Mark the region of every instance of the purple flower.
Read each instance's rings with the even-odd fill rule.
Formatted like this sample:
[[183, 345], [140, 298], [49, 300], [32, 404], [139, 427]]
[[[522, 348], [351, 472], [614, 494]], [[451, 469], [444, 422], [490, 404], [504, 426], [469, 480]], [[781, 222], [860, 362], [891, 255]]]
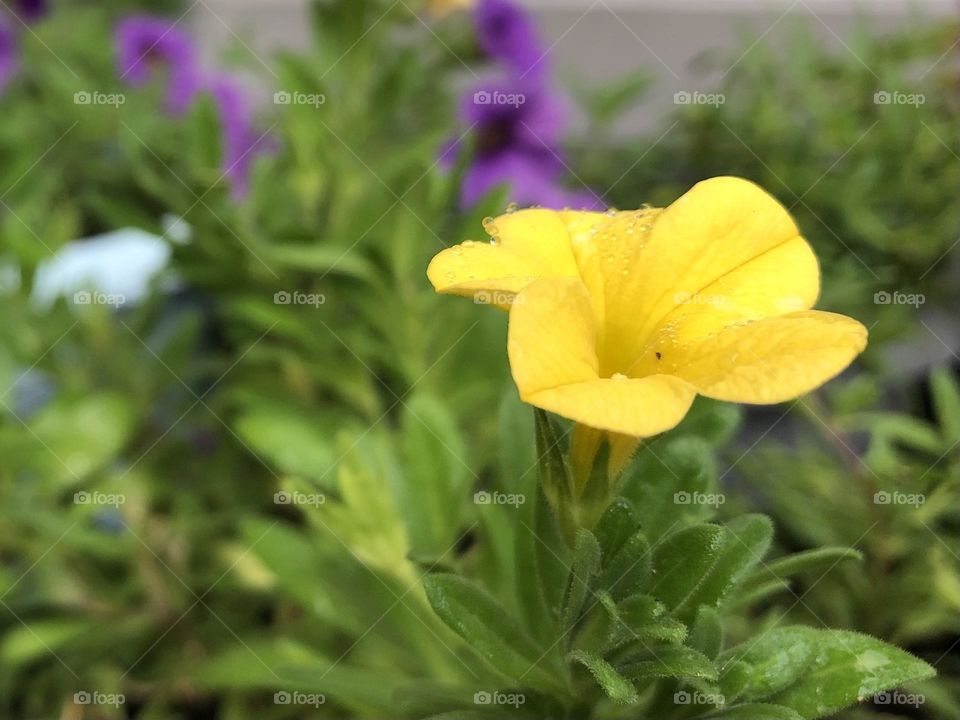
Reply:
[[116, 33], [120, 77], [135, 86], [142, 86], [150, 82], [158, 67], [166, 71], [166, 92], [168, 109], [175, 114], [184, 113], [195, 97], [200, 85], [196, 49], [189, 35], [175, 27], [175, 23], [163, 18], [144, 15], [129, 16], [119, 23]]
[[[601, 206], [600, 199], [588, 191], [576, 193], [567, 190], [559, 184], [567, 169], [558, 145], [562, 134], [565, 114], [562, 104], [549, 92], [534, 85], [504, 81], [496, 84], [486, 84], [465, 98], [460, 110], [463, 123], [472, 129], [474, 153], [461, 187], [461, 204], [467, 208], [479, 201], [494, 187], [505, 184], [510, 186], [509, 200], [524, 205], [535, 204], [553, 208], [571, 207], [592, 208]], [[457, 143], [447, 148], [444, 158], [453, 150], [461, 150], [461, 144]]]
[[475, 24], [479, 44], [488, 57], [503, 64], [510, 72], [522, 79], [543, 77], [547, 72], [546, 53], [542, 47], [533, 18], [518, 5], [508, 0], [481, 0], [475, 11]]
[[46, 0], [19, 0], [14, 3], [15, 11], [22, 17], [30, 21], [34, 21], [46, 14], [48, 8]]
[[249, 189], [249, 175], [252, 164], [257, 155], [269, 149], [268, 142], [255, 128], [253, 110], [239, 84], [228, 76], [218, 76], [209, 82], [208, 86], [217, 107], [222, 129], [222, 168], [231, 185], [231, 196], [238, 201], [245, 197]]
[[12, 30], [4, 20], [0, 17], [0, 94], [2, 94], [15, 73], [16, 73], [19, 63], [16, 38]]

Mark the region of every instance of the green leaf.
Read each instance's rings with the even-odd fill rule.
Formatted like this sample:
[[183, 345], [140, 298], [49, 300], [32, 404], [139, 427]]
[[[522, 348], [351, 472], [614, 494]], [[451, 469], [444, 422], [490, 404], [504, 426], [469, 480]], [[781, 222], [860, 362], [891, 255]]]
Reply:
[[770, 582], [779, 581], [788, 587], [782, 580], [804, 572], [815, 571], [828, 571], [844, 560], [853, 560], [862, 561], [863, 555], [855, 549], [842, 547], [825, 547], [793, 554], [768, 562], [751, 573], [744, 582], [744, 588], [749, 589]]
[[850, 631], [794, 627], [771, 631], [770, 643], [784, 648], [791, 644], [806, 644], [814, 655], [813, 660], [801, 674], [798, 680], [771, 697], [769, 701], [795, 709], [802, 717], [810, 719], [826, 717], [873, 694], [897, 687], [908, 682], [932, 677], [935, 673], [932, 667], [909, 653], [866, 635]]
[[535, 428], [540, 486], [552, 509], [557, 515], [564, 538], [572, 545], [574, 538], [574, 530], [577, 526], [572, 516], [574, 491], [572, 478], [564, 458], [561, 440], [557, 435], [548, 415], [541, 409], [535, 407]]
[[639, 698], [633, 684], [614, 669], [609, 663], [598, 656], [578, 650], [570, 655], [571, 661], [580, 663], [587, 667], [609, 698], [616, 702], [625, 704], [637, 702]]
[[48, 466], [51, 476], [68, 483], [74, 483], [115, 459], [124, 447], [136, 426], [135, 412], [132, 403], [118, 393], [100, 393], [77, 399], [64, 397], [44, 408], [30, 424], [31, 435], [44, 451], [34, 458], [34, 464]]
[[521, 682], [557, 692], [561, 673], [544, 659], [544, 653], [500, 604], [483, 589], [466, 579], [450, 574], [427, 575], [424, 581], [427, 596], [433, 609], [444, 622], [467, 642], [472, 649], [489, 663], [491, 667], [514, 682]]
[[723, 629], [719, 614], [714, 608], [707, 606], [700, 606], [695, 621], [691, 629], [687, 644], [698, 650], [711, 659], [716, 659], [722, 647], [723, 639]]
[[603, 569], [597, 581], [597, 587], [608, 590], [613, 598], [619, 600], [642, 589], [649, 579], [651, 565], [651, 553], [649, 544], [642, 530], [636, 530], [611, 558], [603, 557]]
[[516, 528], [516, 589], [526, 626], [534, 637], [549, 645], [557, 638], [560, 607], [569, 565], [568, 559], [570, 551], [560, 534], [558, 524], [535, 477], [531, 476], [529, 480], [529, 492], [527, 496], [534, 495], [535, 501], [526, 503], [520, 507], [519, 523]]
[[774, 694], [796, 682], [807, 669], [811, 663], [816, 650], [805, 628], [774, 628], [724, 654], [724, 663], [733, 662], [746, 662], [751, 668], [750, 677], [742, 690], [742, 696], [748, 700], [761, 700]]
[[326, 485], [332, 485], [335, 475], [329, 471], [334, 459], [330, 444], [330, 435], [328, 429], [306, 414], [296, 409], [276, 404], [253, 407], [236, 421], [236, 430], [240, 437], [259, 455], [274, 463], [280, 471], [318, 480], [323, 478]]
[[633, 466], [625, 475], [623, 494], [630, 499], [636, 509], [648, 539], [654, 544], [663, 536], [688, 525], [709, 519], [715, 512], [715, 507], [705, 503], [683, 502], [684, 498], [712, 496], [719, 500], [715, 490], [717, 470], [713, 451], [707, 443], [695, 437], [683, 436], [666, 440], [664, 450], [651, 451], [641, 449]]
[[586, 529], [581, 529], [577, 532], [575, 551], [568, 581], [561, 614], [561, 631], [565, 634], [568, 644], [572, 639], [572, 630], [579, 617], [590, 591], [592, 577], [600, 567], [600, 547], [594, 535]]
[[945, 442], [949, 447], [960, 442], [960, 386], [949, 368], [942, 366], [933, 370], [930, 377], [932, 399], [937, 418], [941, 427]]
[[753, 704], [746, 704], [727, 707], [717, 712], [704, 716], [704, 720], [722, 719], [727, 720], [803, 720], [801, 715], [790, 708], [777, 705], [757, 703]]
[[676, 614], [683, 619], [692, 619], [700, 605], [716, 606], [752, 567], [761, 561], [768, 550], [772, 539], [773, 529], [772, 522], [765, 515], [746, 515], [729, 521], [724, 528], [723, 543], [716, 555], [715, 561], [695, 590], [675, 609]]
[[654, 576], [650, 594], [664, 602], [668, 608], [672, 609], [678, 606], [693, 594], [716, 561], [724, 541], [724, 529], [715, 525], [700, 525], [678, 530], [653, 549], [652, 567]]
[[15, 667], [31, 662], [39, 658], [50, 655], [81, 636], [93, 627], [89, 621], [64, 618], [55, 618], [47, 620], [31, 620], [28, 626], [15, 626], [8, 631], [0, 644], [0, 658], [6, 666]]
[[596, 525], [594, 532], [599, 543], [604, 558], [612, 558], [639, 527], [640, 522], [635, 509], [630, 501], [622, 497], [618, 497], [612, 501]]
[[372, 276], [372, 267], [360, 254], [326, 242], [317, 241], [303, 244], [290, 243], [284, 244], [272, 244], [258, 250], [267, 265], [272, 267], [275, 265], [312, 273], [334, 273], [363, 279]]
[[636, 641], [641, 643], [656, 642], [680, 643], [686, 638], [687, 626], [671, 617], [662, 603], [647, 595], [633, 595], [625, 599], [618, 605], [614, 604], [609, 595], [605, 593], [601, 597], [611, 619], [611, 625], [608, 638], [608, 647], [612, 648]]
[[692, 678], [716, 680], [718, 676], [716, 668], [709, 658], [694, 649], [682, 646], [666, 646], [648, 650], [646, 659], [630, 662], [619, 669], [624, 676], [633, 679], [664, 678]]
[[401, 417], [403, 464], [402, 479], [394, 485], [399, 505], [413, 552], [439, 558], [450, 552], [458, 537], [464, 512], [464, 498], [468, 497], [468, 467], [465, 462], [466, 448], [462, 437], [446, 406], [433, 397], [418, 393], [405, 401]]

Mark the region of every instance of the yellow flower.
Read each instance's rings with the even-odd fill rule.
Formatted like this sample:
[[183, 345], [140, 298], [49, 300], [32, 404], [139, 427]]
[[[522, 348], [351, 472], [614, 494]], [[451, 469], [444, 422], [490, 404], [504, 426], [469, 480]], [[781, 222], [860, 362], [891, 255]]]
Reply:
[[843, 370], [866, 346], [867, 330], [858, 322], [843, 315], [811, 310], [819, 293], [819, 270], [816, 258], [786, 210], [760, 187], [740, 178], [720, 177], [701, 182], [667, 208], [603, 213], [530, 209], [509, 213], [487, 224], [491, 243], [467, 242], [439, 253], [432, 261], [427, 274], [438, 292], [473, 296], [509, 310], [509, 356], [514, 379], [523, 401], [593, 428], [632, 438], [648, 437], [670, 429], [683, 420], [696, 394], [732, 402], [767, 404], [790, 400], [816, 388]]

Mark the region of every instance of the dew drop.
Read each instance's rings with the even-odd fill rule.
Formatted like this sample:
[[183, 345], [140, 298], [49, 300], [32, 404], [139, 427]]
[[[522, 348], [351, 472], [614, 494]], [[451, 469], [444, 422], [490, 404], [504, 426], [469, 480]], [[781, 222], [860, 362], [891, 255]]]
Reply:
[[618, 372], [619, 373], [614, 373], [611, 377], [611, 379], [619, 381], [626, 380], [629, 378], [627, 376], [623, 374]]
[[506, 210], [507, 214], [511, 214], [517, 211], [519, 206], [516, 202], [512, 202], [507, 205]]
[[494, 223], [494, 218], [490, 216], [487, 216], [483, 218], [482, 222], [483, 228], [487, 228]]

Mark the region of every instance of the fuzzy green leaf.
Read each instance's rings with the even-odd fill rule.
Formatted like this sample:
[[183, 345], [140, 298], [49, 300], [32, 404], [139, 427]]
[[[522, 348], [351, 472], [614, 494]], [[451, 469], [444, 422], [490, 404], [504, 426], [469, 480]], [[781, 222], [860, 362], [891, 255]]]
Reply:
[[572, 636], [570, 632], [578, 619], [590, 591], [590, 584], [593, 576], [599, 568], [601, 555], [600, 546], [595, 536], [588, 530], [582, 529], [577, 532], [575, 551], [565, 594], [561, 616], [561, 630], [569, 640]]
[[869, 636], [850, 631], [817, 629], [802, 627], [772, 629], [763, 640], [769, 648], [785, 649], [805, 645], [806, 651], [795, 650], [799, 654], [811, 653], [812, 659], [799, 671], [796, 661], [784, 656], [784, 664], [774, 658], [768, 676], [800, 675], [796, 680], [771, 696], [770, 701], [793, 709], [806, 719], [826, 717], [873, 694], [899, 686], [907, 682], [932, 677], [935, 672], [928, 664], [904, 651]]
[[663, 678], [693, 678], [715, 680], [718, 676], [716, 668], [709, 658], [697, 651], [683, 646], [668, 646], [649, 650], [647, 659], [629, 663], [620, 668], [622, 674], [632, 679]]
[[614, 669], [609, 663], [598, 656], [578, 650], [570, 655], [571, 661], [580, 663], [587, 667], [609, 698], [619, 703], [634, 703], [639, 699], [634, 685]]
[[444, 622], [467, 642], [469, 646], [495, 669], [512, 680], [556, 691], [559, 673], [551, 671], [542, 651], [499, 602], [483, 589], [466, 579], [451, 574], [436, 574], [423, 578], [426, 592], [432, 608]]

